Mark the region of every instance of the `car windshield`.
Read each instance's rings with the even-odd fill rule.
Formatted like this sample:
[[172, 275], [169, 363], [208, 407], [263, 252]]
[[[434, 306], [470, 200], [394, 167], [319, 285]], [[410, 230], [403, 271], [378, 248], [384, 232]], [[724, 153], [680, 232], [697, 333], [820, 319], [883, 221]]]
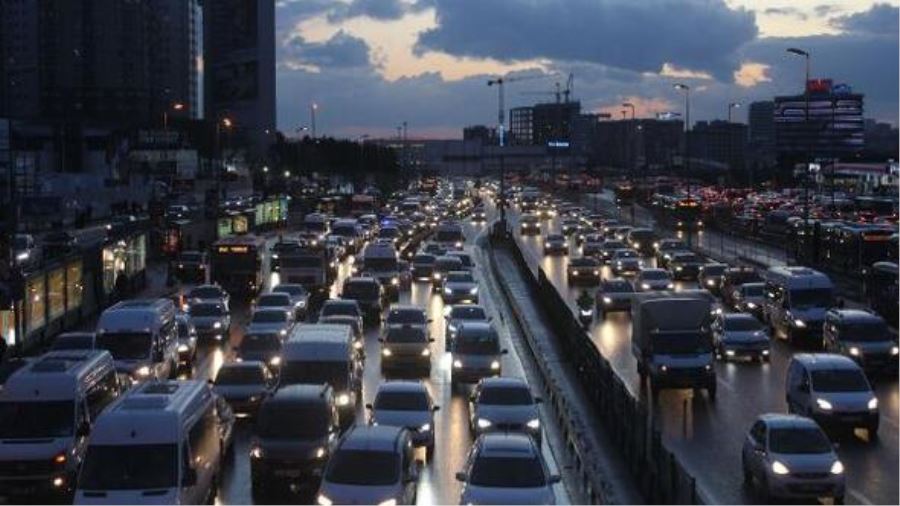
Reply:
[[246, 367], [242, 366], [234, 367], [226, 366], [221, 368], [216, 376], [215, 381], [215, 385], [256, 385], [263, 384], [265, 380], [263, 371], [258, 367]]
[[149, 355], [152, 342], [151, 334], [146, 333], [109, 332], [111, 333], [100, 333], [97, 337], [96, 348], [108, 350], [115, 360], [135, 360], [147, 358]]
[[866, 392], [871, 390], [870, 386], [861, 370], [849, 369], [823, 369], [821, 370], [815, 370], [811, 372], [813, 390], [824, 393], [833, 392]]
[[672, 261], [678, 263], [696, 263], [700, 261], [699, 257], [693, 254], [678, 254], [673, 257]]
[[335, 453], [330, 460], [325, 475], [325, 480], [332, 483], [363, 486], [385, 486], [395, 484], [399, 481], [400, 476], [399, 455], [389, 452], [362, 450], [342, 450]]
[[240, 346], [240, 351], [277, 351], [281, 346], [280, 338], [275, 334], [265, 334], [247, 333], [241, 341]]
[[709, 338], [705, 335], [687, 332], [682, 333], [662, 334], [658, 334], [653, 341], [653, 351], [658, 354], [671, 355], [709, 353], [711, 350], [711, 343]]
[[396, 257], [392, 257], [390, 258], [365, 258], [363, 262], [363, 270], [380, 271], [398, 271], [398, 262]]
[[318, 256], [295, 256], [291, 255], [281, 259], [281, 268], [321, 268], [324, 262], [323, 258]]
[[623, 293], [632, 292], [633, 288], [629, 282], [625, 281], [611, 281], [604, 284], [603, 292], [619, 293]]
[[400, 236], [400, 231], [396, 228], [391, 227], [389, 228], [383, 228], [379, 231], [378, 238], [395, 238]]
[[348, 363], [344, 361], [297, 361], [291, 360], [282, 368], [280, 380], [282, 385], [297, 384], [329, 384], [337, 391], [345, 390], [348, 380]]
[[677, 250], [686, 249], [686, 245], [682, 242], [678, 241], [664, 241], [660, 246], [660, 250]]
[[474, 461], [469, 479], [470, 484], [483, 487], [516, 488], [527, 488], [542, 487], [546, 485], [546, 480], [543, 467], [538, 458], [534, 457], [523, 458], [519, 457], [490, 457], [480, 456]]
[[[295, 403], [267, 402], [262, 405], [255, 430], [259, 437], [280, 439], [287, 438], [312, 439], [326, 436], [332, 420], [330, 410], [326, 405]], [[302, 419], [302, 423], [296, 422]]]
[[882, 320], [875, 322], [871, 322], [848, 324], [844, 325], [841, 329], [841, 339], [846, 341], [869, 342], [874, 342], [891, 340], [887, 326]]
[[374, 404], [375, 410], [398, 411], [424, 411], [429, 410], [428, 399], [425, 393], [421, 392], [390, 392], [384, 391], [377, 394]]
[[493, 405], [529, 405], [533, 404], [533, 398], [528, 388], [520, 387], [486, 387], [482, 389], [477, 401], [482, 404]]
[[332, 301], [324, 304], [320, 314], [323, 316], [343, 315], [357, 317], [359, 314], [358, 308], [355, 303], [337, 302]]
[[464, 268], [463, 267], [462, 262], [456, 258], [451, 259], [438, 259], [435, 264], [435, 269], [439, 271], [447, 272]]
[[61, 336], [56, 339], [51, 347], [51, 350], [75, 350], [92, 349], [94, 345], [94, 338], [90, 335], [75, 335], [71, 336]]
[[387, 342], [398, 343], [422, 343], [426, 342], [425, 331], [420, 327], [394, 327], [387, 332], [385, 337]]
[[669, 280], [669, 275], [666, 271], [660, 270], [645, 270], [641, 274], [642, 279], [647, 280]]
[[703, 274], [706, 276], [722, 276], [727, 266], [721, 265], [708, 265], [703, 267]]
[[741, 286], [741, 291], [745, 297], [762, 297], [764, 293], [764, 285], [760, 284], [746, 284]]
[[479, 331], [475, 332], [464, 332], [458, 336], [455, 342], [455, 346], [454, 351], [465, 354], [495, 354], [499, 353], [499, 340], [496, 334], [492, 331]]
[[631, 258], [638, 258], [639, 256], [635, 251], [631, 250], [619, 250], [615, 255], [616, 259]]
[[288, 321], [288, 314], [284, 311], [277, 310], [273, 311], [267, 311], [258, 311], [254, 312], [250, 323], [283, 323]]
[[790, 298], [791, 306], [796, 308], [813, 307], [829, 307], [832, 302], [832, 292], [828, 289], [792, 289], [790, 292]]
[[418, 310], [393, 310], [389, 312], [387, 319], [387, 323], [392, 325], [395, 324], [425, 324], [427, 320], [424, 311]]
[[464, 238], [462, 232], [459, 230], [452, 229], [450, 230], [438, 230], [435, 235], [435, 240], [439, 242], [463, 242]]
[[467, 273], [453, 272], [449, 273], [446, 279], [448, 282], [463, 283], [470, 283], [474, 282], [471, 274]]
[[294, 297], [306, 295], [307, 292], [305, 288], [299, 285], [280, 285], [272, 289], [273, 292], [281, 293], [285, 293], [289, 295]]
[[626, 246], [625, 244], [619, 241], [608, 241], [603, 244], [604, 249], [613, 250], [623, 249], [627, 247]]
[[215, 287], [200, 287], [192, 290], [189, 295], [189, 298], [198, 299], [215, 299], [222, 298], [223, 294], [219, 288]]
[[379, 287], [377, 283], [366, 281], [352, 281], [345, 283], [343, 292], [341, 297], [353, 299], [375, 299], [379, 297]]
[[435, 257], [431, 255], [416, 255], [413, 260], [413, 264], [425, 265], [429, 265], [434, 264]]
[[570, 267], [598, 267], [597, 263], [591, 259], [585, 258], [577, 258], [570, 261], [569, 264]]
[[257, 306], [262, 307], [283, 307], [291, 305], [290, 300], [290, 296], [286, 294], [270, 294], [260, 296], [257, 302]]
[[483, 308], [479, 307], [464, 307], [454, 306], [450, 313], [450, 319], [467, 320], [484, 320], [487, 318]]
[[299, 250], [301, 247], [299, 243], [295, 242], [280, 242], [272, 245], [272, 252], [280, 254]]
[[774, 428], [769, 431], [769, 448], [773, 453], [788, 454], [814, 454], [831, 453], [833, 450], [832, 446], [827, 438], [819, 428]]
[[37, 438], [47, 438], [64, 437], [72, 435], [74, 422], [74, 401], [68, 401], [12, 402], [13, 401], [0, 402], [0, 439]]
[[178, 455], [176, 444], [122, 445], [92, 445], [88, 449], [77, 488], [85, 490], [141, 490], [173, 488], [176, 484]]
[[755, 317], [737, 317], [733, 318], [724, 318], [724, 329], [728, 331], [755, 331], [762, 330], [762, 325]]
[[182, 253], [179, 258], [180, 262], [198, 263], [202, 261], [202, 255], [199, 253]]
[[224, 305], [216, 303], [197, 303], [190, 306], [189, 311], [189, 315], [196, 317], [211, 317], [224, 316], [227, 312]]

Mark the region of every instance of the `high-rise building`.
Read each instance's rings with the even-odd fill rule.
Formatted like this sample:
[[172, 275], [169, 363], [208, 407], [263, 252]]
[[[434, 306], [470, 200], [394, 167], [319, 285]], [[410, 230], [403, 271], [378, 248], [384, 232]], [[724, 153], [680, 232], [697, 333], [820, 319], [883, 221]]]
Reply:
[[204, 117], [217, 122], [226, 116], [233, 121], [237, 135], [253, 144], [257, 149], [257, 155], [263, 155], [269, 143], [273, 141], [276, 124], [275, 69], [275, 0], [216, 0], [204, 2], [203, 20], [204, 30]]
[[[168, 109], [167, 115], [197, 118], [201, 117], [201, 106], [199, 102], [199, 71], [201, 44], [201, 14], [199, 0], [147, 0], [152, 14], [149, 21], [151, 25], [148, 31], [148, 57], [151, 83], [152, 105], [158, 116], [161, 110]], [[173, 109], [174, 104], [182, 104], [181, 110]]]
[[710, 121], [697, 121], [689, 133], [690, 141], [690, 153], [691, 159], [710, 166], [716, 166], [734, 171], [742, 171], [746, 165], [747, 125], [743, 124], [718, 120]]
[[38, 21], [38, 0], [23, 0], [15, 2], [5, 1], [0, 2], [0, 117], [19, 118], [28, 118], [37, 116], [40, 111]]
[[479, 141], [483, 145], [494, 145], [498, 144], [498, 139], [494, 128], [483, 125], [474, 125], [463, 128], [463, 139], [467, 141]]
[[518, 107], [510, 109], [509, 116], [509, 138], [506, 144], [511, 145], [532, 145], [534, 138], [533, 111], [533, 107]]
[[806, 95], [780, 96], [775, 98], [774, 118], [777, 153], [779, 157], [785, 164], [790, 165], [807, 159], [838, 158], [848, 158], [862, 152], [865, 143], [863, 117], [864, 95], [855, 93], [846, 85], [833, 85], [830, 79], [815, 79], [806, 84], [809, 97], [808, 121]]
[[571, 102], [564, 102], [537, 104], [533, 108], [533, 144], [546, 146], [552, 143], [569, 143], [572, 138], [575, 123], [581, 109], [580, 102], [575, 101]]
[[774, 164], [776, 151], [774, 114], [775, 106], [774, 101], [758, 101], [750, 104], [748, 110], [748, 163], [757, 166], [770, 166]]
[[675, 156], [680, 155], [684, 124], [681, 120], [667, 119], [638, 119], [628, 120], [600, 121], [596, 123], [592, 149], [598, 165], [614, 167], [636, 167], [639, 171], [644, 168], [657, 169], [671, 166]]

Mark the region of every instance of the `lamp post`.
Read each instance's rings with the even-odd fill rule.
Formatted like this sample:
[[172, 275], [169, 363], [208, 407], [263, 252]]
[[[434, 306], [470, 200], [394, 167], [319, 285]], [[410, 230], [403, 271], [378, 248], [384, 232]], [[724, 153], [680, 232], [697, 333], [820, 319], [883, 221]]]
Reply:
[[221, 143], [221, 133], [223, 129], [229, 130], [234, 126], [234, 122], [230, 118], [226, 116], [216, 122], [216, 158], [218, 162], [215, 168], [215, 178], [217, 198], [221, 198], [222, 191], [221, 184], [221, 177], [223, 158], [223, 151]]
[[732, 118], [732, 110], [741, 107], [741, 103], [737, 102], [731, 102], [728, 104], [727, 113], [728, 123], [726, 132], [727, 134], [727, 158], [729, 173], [729, 177], [733, 171], [733, 145], [732, 147], [733, 140], [731, 128]]
[[181, 111], [186, 109], [186, 105], [180, 102], [175, 102], [168, 108], [164, 109], [163, 114], [163, 121], [164, 131], [168, 131], [168, 122], [169, 110], [176, 111], [176, 112]]
[[[672, 86], [677, 90], [683, 91], [685, 99], [684, 110], [684, 116], [685, 120], [684, 125], [685, 140], [684, 165], [684, 171], [686, 175], [686, 186], [688, 199], [692, 198], [691, 197], [690, 168], [690, 159], [691, 155], [690, 150], [690, 86], [683, 83], [677, 83]], [[687, 236], [688, 247], [692, 245], [692, 236], [689, 224], [686, 236]]]
[[316, 113], [318, 109], [318, 104], [314, 102], [310, 106], [310, 115], [311, 135], [314, 140], [317, 138], [316, 121]]
[[806, 157], [805, 164], [802, 175], [802, 180], [804, 195], [804, 232], [808, 226], [809, 215], [808, 184], [807, 179], [811, 161], [811, 150], [810, 141], [811, 131], [809, 123], [810, 96], [809, 87], [811, 56], [809, 52], [802, 49], [792, 47], [785, 50], [790, 54], [804, 58], [805, 65], [804, 96], [805, 107], [804, 122], [804, 127], [806, 139]]
[[365, 140], [369, 138], [369, 134], [363, 134], [357, 137], [357, 142], [359, 146], [358, 170], [360, 177], [363, 173], [364, 166], [363, 162], [364, 152], [364, 148]]
[[[625, 102], [620, 105], [631, 110], [631, 121], [626, 127], [626, 139], [629, 168], [629, 178], [632, 188], [632, 192], [636, 194], [635, 183], [636, 161], [636, 150], [634, 144], [634, 135], [635, 105], [629, 102]], [[633, 195], [631, 200], [630, 211], [632, 224], [634, 223], [635, 215], [635, 199]]]

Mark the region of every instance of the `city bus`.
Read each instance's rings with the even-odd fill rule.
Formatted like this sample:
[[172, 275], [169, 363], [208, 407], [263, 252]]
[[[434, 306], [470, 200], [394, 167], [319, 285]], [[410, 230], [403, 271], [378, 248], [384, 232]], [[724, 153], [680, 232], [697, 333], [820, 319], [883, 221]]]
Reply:
[[210, 281], [221, 286], [232, 296], [242, 295], [248, 298], [258, 293], [264, 282], [262, 270], [262, 258], [265, 242], [263, 238], [250, 235], [244, 235], [224, 238], [214, 243], [210, 256], [211, 274]]

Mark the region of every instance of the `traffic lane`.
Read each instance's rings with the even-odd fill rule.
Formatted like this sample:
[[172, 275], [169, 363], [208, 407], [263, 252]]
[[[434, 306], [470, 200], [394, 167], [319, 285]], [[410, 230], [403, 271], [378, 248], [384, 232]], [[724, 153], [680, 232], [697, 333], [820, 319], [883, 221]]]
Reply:
[[[768, 364], [718, 363], [716, 367], [718, 385], [722, 390], [714, 404], [704, 394], [696, 395], [691, 389], [663, 390], [654, 404], [652, 415], [672, 448], [684, 457], [688, 469], [717, 502], [752, 502], [755, 498], [741, 486], [740, 450], [748, 427], [760, 413], [786, 411], [784, 400], [784, 376], [792, 351], [784, 342], [773, 342], [773, 354]], [[896, 502], [897, 488], [895, 477], [897, 473], [897, 381], [876, 383], [884, 428], [879, 431], [879, 438], [871, 444], [860, 430], [853, 438], [841, 438], [838, 453], [848, 469], [848, 502]], [[606, 321], [595, 322], [591, 330], [592, 339], [634, 396], [650, 402], [649, 391], [641, 385], [636, 363], [631, 351], [631, 323], [629, 313], [623, 312], [609, 314]], [[566, 277], [567, 256], [543, 256], [542, 237], [517, 236], [526, 258], [542, 267], [549, 279], [573, 308], [577, 307], [576, 300], [583, 287], [569, 287]], [[676, 290], [696, 288], [696, 283], [676, 282]], [[608, 266], [603, 268], [604, 279], [612, 274]]]

